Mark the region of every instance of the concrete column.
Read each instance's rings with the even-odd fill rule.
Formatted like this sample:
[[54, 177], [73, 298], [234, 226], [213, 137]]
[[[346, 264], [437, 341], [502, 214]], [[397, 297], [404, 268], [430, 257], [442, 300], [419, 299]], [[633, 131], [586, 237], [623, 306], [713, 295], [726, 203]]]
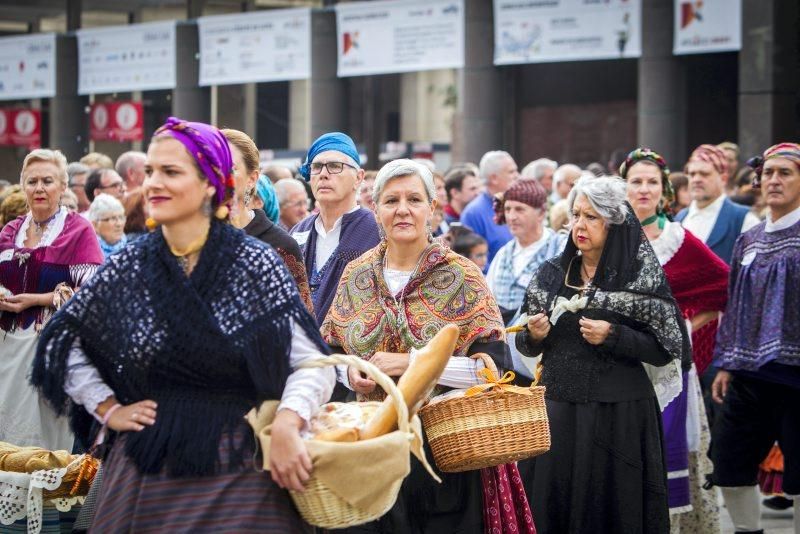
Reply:
[[454, 96], [457, 80], [454, 68], [401, 74], [400, 97], [400, 140], [407, 142], [420, 141], [443, 143], [451, 143], [453, 135]]
[[673, 18], [674, 2], [665, 2], [661, 0], [643, 0], [642, 7], [642, 55], [638, 62], [638, 145], [649, 147], [663, 155], [671, 168], [680, 168], [688, 156], [687, 150], [686, 131], [691, 125], [687, 122], [685, 69], [681, 58], [673, 55]]
[[61, 150], [66, 156], [69, 161], [77, 160], [88, 151], [88, 131], [89, 127], [87, 109], [89, 101], [87, 96], [78, 96], [78, 62], [77, 39], [74, 35], [56, 35], [56, 93], [50, 103], [50, 133], [49, 146]]
[[796, 2], [780, 0], [743, 0], [742, 27], [742, 48], [739, 54], [739, 66], [738, 139], [743, 159], [759, 154], [774, 143], [785, 141], [796, 141], [800, 134], [796, 110], [800, 77], [798, 62], [798, 36], [797, 25], [800, 8]]
[[176, 86], [173, 91], [172, 108], [173, 115], [186, 120], [205, 122], [209, 122], [211, 108], [209, 87], [199, 87], [199, 41], [197, 25], [193, 22], [182, 22], [178, 21], [176, 29]]
[[306, 149], [314, 141], [311, 137], [311, 115], [310, 111], [311, 105], [310, 92], [311, 84], [310, 80], [299, 80], [289, 82], [289, 149]]
[[321, 134], [332, 131], [348, 131], [347, 118], [347, 81], [336, 77], [337, 61], [337, 40], [335, 21], [335, 12], [331, 11], [312, 11], [312, 26], [311, 49], [312, 54], [310, 88], [310, 136], [312, 140]]
[[453, 161], [478, 161], [486, 151], [510, 147], [503, 147], [503, 105], [502, 78], [500, 70], [493, 65], [494, 35], [492, 2], [481, 0], [465, 0], [465, 67], [458, 72], [457, 94], [458, 102], [454, 122], [452, 153]]

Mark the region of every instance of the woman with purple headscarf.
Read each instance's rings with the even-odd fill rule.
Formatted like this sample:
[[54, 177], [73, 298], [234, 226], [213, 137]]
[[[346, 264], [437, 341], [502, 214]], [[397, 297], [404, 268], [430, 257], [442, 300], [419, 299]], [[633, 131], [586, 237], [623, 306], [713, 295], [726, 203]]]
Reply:
[[[273, 249], [227, 224], [234, 187], [231, 152], [226, 138], [213, 126], [171, 118], [155, 133], [148, 150], [143, 187], [154, 231], [113, 256], [75, 298], [57, 314], [42, 334], [31, 379], [59, 413], [70, 412], [73, 431], [87, 442], [106, 440], [107, 453], [92, 531], [105, 532], [273, 531], [296, 532], [307, 530], [283, 488], [302, 490], [312, 465], [298, 432], [332, 392], [336, 376], [332, 369], [298, 369], [301, 362], [322, 357], [328, 350], [288, 271]], [[272, 479], [253, 467], [257, 449], [244, 415], [265, 400], [281, 400], [273, 426], [270, 456]]]

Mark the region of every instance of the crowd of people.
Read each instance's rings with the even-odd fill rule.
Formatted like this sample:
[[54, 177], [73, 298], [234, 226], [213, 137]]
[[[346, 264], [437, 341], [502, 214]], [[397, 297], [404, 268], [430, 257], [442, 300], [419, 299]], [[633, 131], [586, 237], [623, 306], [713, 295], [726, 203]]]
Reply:
[[[736, 144], [701, 145], [672, 173], [662, 155], [643, 146], [586, 167], [540, 158], [522, 167], [504, 150], [489, 151], [480, 160], [438, 169], [431, 160], [398, 159], [366, 171], [352, 138], [337, 131], [316, 138], [298, 169], [260, 163], [257, 146], [244, 132], [171, 118], [154, 133], [146, 152], [125, 152], [116, 161], [96, 152], [70, 164], [57, 149], [33, 149], [23, 161], [19, 183], [0, 192], [0, 441], [52, 450], [91, 451], [103, 455], [102, 469], [73, 528], [98, 532], [308, 531], [286, 490], [302, 491], [314, 469], [300, 433], [325, 401], [380, 401], [387, 395], [376, 382], [352, 367], [312, 368], [303, 365], [333, 352], [364, 357], [393, 379], [401, 378], [419, 350], [448, 323], [460, 329], [456, 347], [432, 394], [479, 385], [484, 366], [513, 371], [524, 386], [540, 373], [552, 440], [550, 452], [516, 463], [432, 478], [414, 457], [396, 503], [381, 519], [348, 530], [358, 532], [720, 533], [720, 493], [737, 533], [761, 533], [760, 504], [800, 509], [800, 389], [800, 145], [786, 142], [767, 148], [742, 167]], [[243, 415], [266, 400], [280, 400], [268, 451], [259, 452]], [[489, 496], [499, 488], [512, 494], [516, 506], [499, 506]], [[269, 455], [270, 474], [253, 469], [258, 454]]]

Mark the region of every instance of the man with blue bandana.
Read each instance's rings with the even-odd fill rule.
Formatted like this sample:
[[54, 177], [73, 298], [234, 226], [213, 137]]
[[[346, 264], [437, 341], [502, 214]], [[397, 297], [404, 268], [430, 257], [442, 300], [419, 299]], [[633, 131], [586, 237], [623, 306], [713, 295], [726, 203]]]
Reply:
[[365, 173], [360, 166], [360, 156], [351, 137], [339, 132], [332, 132], [320, 136], [312, 145], [300, 170], [301, 174], [311, 182], [312, 190], [320, 209], [319, 213], [311, 215], [296, 225], [290, 232], [302, 249], [311, 290], [315, 313], [318, 323], [322, 323], [335, 295], [343, 270], [348, 263], [379, 243], [378, 228], [373, 211], [358, 207], [356, 197]]

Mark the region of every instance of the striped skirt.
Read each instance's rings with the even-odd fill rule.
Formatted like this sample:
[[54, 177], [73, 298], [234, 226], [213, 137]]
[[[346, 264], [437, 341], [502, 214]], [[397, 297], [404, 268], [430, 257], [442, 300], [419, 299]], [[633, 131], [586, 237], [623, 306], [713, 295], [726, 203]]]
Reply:
[[240, 471], [228, 472], [226, 463], [229, 455], [228, 439], [221, 440], [220, 451], [222, 466], [219, 474], [203, 477], [172, 478], [163, 473], [155, 474], [141, 474], [136, 465], [124, 454], [124, 436], [116, 441], [105, 463], [97, 510], [90, 531], [98, 533], [121, 532], [197, 533], [208, 532], [271, 532], [290, 533], [311, 532], [311, 528], [300, 518], [287, 492], [273, 482], [269, 473], [256, 471], [248, 462]]

